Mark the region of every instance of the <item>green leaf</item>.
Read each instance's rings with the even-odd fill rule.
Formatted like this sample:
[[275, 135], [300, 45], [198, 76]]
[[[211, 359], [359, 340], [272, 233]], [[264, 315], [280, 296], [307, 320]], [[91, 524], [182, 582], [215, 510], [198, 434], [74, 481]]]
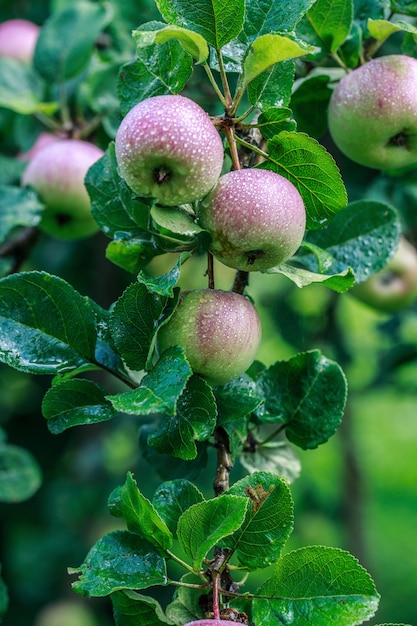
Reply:
[[161, 548], [165, 551], [172, 547], [173, 537], [171, 532], [150, 501], [141, 493], [131, 472], [128, 472], [124, 485], [115, 489], [111, 494], [108, 501], [108, 506], [111, 514], [117, 517], [124, 519], [127, 524], [129, 531], [139, 535], [148, 541], [157, 548]]
[[[201, 605], [204, 600], [208, 601], [207, 593], [203, 595], [203, 590], [201, 589], [185, 586], [179, 586], [176, 591], [173, 601], [168, 604], [166, 608], [166, 612], [167, 618], [171, 619], [175, 625], [186, 624], [197, 619], [203, 619], [205, 615]], [[181, 578], [180, 582], [186, 585], [201, 585], [201, 579], [194, 574], [188, 573]]]
[[116, 409], [116, 410], [130, 414], [139, 415], [150, 415], [156, 413], [162, 413], [168, 415], [175, 415], [177, 408], [177, 402], [192, 374], [191, 369], [180, 348], [172, 347], [165, 352], [151, 372], [142, 379], [140, 387], [134, 390], [113, 395], [107, 397]]
[[[9, 596], [7, 587], [2, 577], [0, 575], [0, 616], [3, 616], [6, 612], [8, 608], [9, 602]], [[0, 572], [1, 570], [1, 565], [0, 567]]]
[[326, 442], [334, 433], [340, 424], [344, 410], [347, 392], [347, 384], [343, 371], [337, 363], [325, 357], [317, 350], [296, 354], [287, 361], [279, 361], [261, 373], [257, 381], [265, 396], [265, 402], [256, 413], [262, 422], [282, 424], [286, 426], [286, 436], [291, 442], [304, 449], [313, 449]]
[[160, 29], [152, 31], [148, 30], [134, 30], [132, 34], [138, 48], [142, 48], [154, 44], [161, 44], [173, 38], [178, 40], [186, 51], [197, 60], [197, 63], [202, 63], [206, 61], [209, 55], [209, 49], [206, 40], [200, 34], [179, 26], [172, 25], [168, 25]]
[[147, 274], [145, 271], [141, 271], [138, 275], [138, 281], [146, 286], [147, 290], [150, 292], [158, 294], [165, 297], [174, 297], [174, 289], [179, 279], [182, 262], [181, 256], [179, 257], [173, 268], [166, 273], [162, 275], [155, 276]]
[[167, 581], [165, 561], [149, 542], [128, 531], [114, 531], [98, 540], [87, 555], [83, 564], [78, 568], [69, 568], [69, 574], [78, 574], [79, 579], [72, 584], [73, 590], [83, 596], [92, 597], [102, 597], [119, 590], [144, 589], [156, 585], [165, 585]]
[[269, 566], [278, 559], [293, 529], [293, 502], [289, 488], [284, 480], [280, 479], [276, 474], [269, 474], [265, 472], [256, 472], [234, 484], [226, 493], [234, 495], [247, 496], [250, 502], [245, 519], [241, 527], [230, 536], [222, 541], [222, 545], [231, 550], [235, 553], [241, 566], [247, 570], [252, 570]]
[[320, 228], [337, 213], [347, 206], [347, 193], [339, 170], [333, 158], [327, 150], [314, 139], [303, 133], [289, 132], [283, 131], [279, 135], [268, 141], [269, 161], [262, 164], [265, 169], [270, 169], [284, 176], [296, 186], [304, 201], [307, 214], [307, 229]]
[[139, 594], [134, 591], [127, 590], [114, 592], [111, 596], [113, 607], [113, 615], [116, 626], [154, 626], [163, 626], [174, 623], [166, 618], [160, 604], [152, 597]]
[[303, 80], [293, 93], [290, 105], [297, 123], [297, 127], [300, 132], [304, 132], [318, 139], [326, 132], [328, 126], [327, 119], [327, 107], [332, 92], [328, 86], [330, 82], [330, 76], [325, 74], [321, 74]]
[[19, 370], [36, 374], [57, 374], [94, 362], [95, 345], [97, 336], [95, 315], [88, 302], [70, 285], [60, 278], [41, 272], [32, 271], [8, 276], [0, 281], [0, 360]]
[[148, 443], [160, 453], [169, 454], [174, 457], [189, 460], [196, 458], [197, 454], [197, 447], [195, 441], [204, 441], [209, 438], [215, 428], [217, 411], [214, 396], [210, 385], [203, 379], [198, 376], [193, 376], [187, 381], [187, 385], [179, 398], [174, 416], [162, 415], [160, 424], [156, 431], [148, 437]]
[[273, 441], [265, 443], [255, 442], [254, 450], [245, 450], [239, 457], [240, 462], [245, 469], [251, 473], [258, 471], [264, 471], [276, 474], [292, 483], [298, 478], [301, 472], [301, 464], [292, 447], [287, 442], [281, 441]]
[[155, 205], [151, 208], [151, 216], [155, 226], [162, 235], [165, 234], [175, 238], [187, 241], [192, 239], [199, 233], [203, 231], [195, 221], [190, 213], [182, 207], [177, 208], [173, 207], [166, 207]]
[[[115, 235], [115, 239], [108, 244], [106, 251], [106, 258], [114, 264], [135, 275], [147, 266], [152, 258], [162, 253], [157, 247], [153, 237], [145, 236], [131, 237], [125, 233], [119, 233]], [[157, 291], [152, 288], [151, 291]]]
[[172, 533], [176, 538], [178, 519], [191, 505], [204, 501], [204, 497], [198, 488], [192, 483], [185, 479], [174, 479], [176, 480], [166, 481], [159, 486], [154, 494], [152, 502], [159, 515], [164, 521]]
[[284, 263], [267, 271], [264, 273], [273, 274], [281, 274], [285, 276], [293, 282], [300, 288], [316, 283], [322, 284], [331, 289], [339, 293], [343, 293], [353, 287], [355, 283], [355, 275], [351, 268], [347, 268], [336, 274], [323, 274], [311, 271], [300, 267], [296, 267], [288, 263]]
[[352, 555], [339, 549], [319, 546], [313, 546], [293, 551], [283, 556], [277, 563], [272, 577], [258, 590], [257, 595], [264, 596], [253, 600], [253, 621], [260, 624], [285, 623], [290, 620], [299, 626], [356, 626], [371, 618], [375, 613], [378, 606], [379, 597], [372, 579]]
[[48, 83], [59, 83], [80, 74], [88, 64], [97, 37], [110, 21], [112, 16], [106, 5], [88, 2], [78, 2], [71, 6], [67, 6], [51, 15], [40, 31], [33, 60], [35, 68]]
[[42, 412], [47, 421], [49, 430], [54, 434], [59, 434], [71, 427], [82, 425], [87, 425], [111, 419], [117, 413], [105, 396], [106, 392], [104, 388], [89, 380], [81, 379], [70, 379], [59, 382], [51, 387], [46, 393], [42, 402]]
[[252, 413], [263, 401], [263, 396], [259, 391], [255, 383], [248, 375], [244, 374], [227, 384], [217, 387], [215, 393], [220, 422], [224, 426], [226, 423], [240, 419]]
[[291, 109], [284, 107], [271, 107], [262, 112], [257, 121], [257, 126], [265, 139], [270, 139], [284, 130], [289, 131], [295, 131], [297, 124], [293, 119], [290, 119], [292, 114]]
[[38, 225], [40, 221], [43, 208], [43, 204], [39, 200], [37, 194], [31, 189], [5, 185], [0, 185], [0, 243], [4, 240], [14, 228], [21, 227], [33, 227]]
[[333, 54], [341, 46], [348, 36], [350, 31], [353, 20], [353, 0], [317, 0], [307, 13], [308, 18], [318, 36], [328, 50]]
[[138, 103], [147, 98], [159, 95], [176, 94], [183, 90], [193, 72], [193, 61], [191, 56], [177, 40], [172, 39], [162, 44], [155, 44], [138, 50], [138, 59], [126, 64], [121, 67], [117, 84], [117, 91], [123, 116]]
[[58, 107], [57, 103], [51, 102], [43, 102], [44, 88], [44, 84], [38, 75], [31, 66], [18, 60], [5, 57], [0, 58], [0, 106], [24, 115], [28, 115], [39, 113], [50, 115], [56, 111]]
[[243, 84], [245, 87], [254, 79], [276, 63], [295, 58], [316, 52], [316, 48], [307, 44], [288, 35], [270, 34], [266, 34], [256, 38], [250, 47], [244, 60], [243, 67]]
[[139, 371], [146, 368], [150, 351], [153, 346], [153, 339], [157, 329], [157, 322], [166, 303], [166, 299], [158, 294], [150, 292], [144, 284], [137, 282], [129, 285], [114, 305], [110, 319], [109, 328], [115, 344], [123, 360], [129, 368]]
[[244, 19], [245, 5], [243, 0], [156, 0], [159, 11], [167, 22], [199, 33], [211, 45], [218, 51], [226, 44], [236, 38], [242, 28]]
[[40, 467], [33, 455], [27, 450], [19, 446], [12, 445], [5, 443], [0, 443], [0, 502], [14, 503], [21, 502], [31, 497], [40, 488], [42, 481], [42, 472]]
[[417, 35], [417, 28], [412, 24], [400, 20], [393, 22], [381, 19], [374, 20], [370, 18], [368, 21], [368, 29], [372, 37], [379, 41], [385, 41], [388, 37], [397, 32], [406, 32], [411, 33], [415, 38]]
[[294, 81], [295, 69], [295, 65], [293, 60], [288, 60], [274, 65], [264, 72], [256, 77], [248, 86], [247, 92], [250, 103], [263, 111], [269, 108], [287, 106], [291, 99], [292, 89]]
[[8, 156], [0, 153], [0, 184], [3, 187], [9, 186], [20, 185], [20, 181], [24, 171], [27, 166], [27, 163], [18, 159], [13, 156]]
[[130, 236], [141, 234], [148, 228], [149, 216], [149, 203], [145, 199], [139, 198], [132, 193], [118, 173], [114, 142], [111, 142], [103, 156], [90, 167], [85, 178], [85, 184], [90, 197], [93, 217], [105, 234], [110, 237], [114, 237], [120, 232], [124, 233], [128, 232]]
[[202, 565], [203, 560], [209, 552], [220, 540], [236, 531], [243, 523], [249, 502], [247, 497], [236, 496], [227, 494], [223, 494], [213, 499], [195, 504], [186, 510], [178, 520], [178, 537], [180, 544], [186, 555], [191, 560], [194, 571], [198, 572]]
[[391, 10], [395, 13], [399, 13], [405, 15], [409, 15], [417, 18], [417, 4], [415, 0], [391, 0], [390, 4], [391, 6]]
[[243, 32], [240, 38], [245, 38], [250, 41], [261, 35], [276, 32], [292, 32], [297, 24], [315, 0], [294, 0], [290, 3], [286, 4], [275, 0], [253, 0], [247, 3]]
[[[398, 213], [395, 209], [382, 202], [370, 200], [362, 200], [353, 202], [345, 209], [335, 216], [332, 222], [319, 231], [308, 233], [308, 241], [326, 250], [332, 256], [334, 261], [328, 271], [336, 273], [346, 271], [348, 266], [353, 268], [356, 283], [364, 282], [370, 275], [381, 270], [396, 252], [401, 231], [401, 225]], [[312, 254], [298, 258], [312, 271], [317, 271], [317, 264]]]

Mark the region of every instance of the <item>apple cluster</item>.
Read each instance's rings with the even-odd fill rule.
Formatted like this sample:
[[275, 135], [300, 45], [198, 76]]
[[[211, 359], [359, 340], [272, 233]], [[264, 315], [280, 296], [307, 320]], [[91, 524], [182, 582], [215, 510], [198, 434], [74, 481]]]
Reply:
[[[153, 96], [134, 106], [124, 118], [116, 134], [115, 151], [120, 174], [130, 188], [139, 195], [153, 198], [161, 205], [169, 207], [195, 203], [197, 223], [211, 235], [210, 252], [225, 265], [240, 271], [256, 271], [269, 269], [288, 260], [300, 246], [306, 228], [306, 213], [302, 198], [295, 186], [287, 179], [267, 169], [250, 168], [235, 170], [223, 174], [224, 150], [220, 135], [207, 113], [195, 102], [181, 95]], [[183, 293], [174, 314], [158, 333], [158, 348], [162, 351], [173, 345], [181, 345], [194, 372], [201, 374], [212, 384], [223, 384], [244, 373], [254, 360], [261, 338], [260, 321], [255, 308], [247, 298], [236, 293], [207, 289]]]

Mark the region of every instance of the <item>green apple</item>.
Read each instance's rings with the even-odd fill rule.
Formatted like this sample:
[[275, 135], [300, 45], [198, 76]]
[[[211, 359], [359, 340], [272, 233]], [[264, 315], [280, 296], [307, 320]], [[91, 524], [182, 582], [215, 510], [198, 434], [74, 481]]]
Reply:
[[417, 59], [402, 55], [389, 55], [371, 60], [342, 78], [333, 92], [329, 105], [328, 114], [329, 131], [334, 142], [341, 152], [353, 161], [370, 168], [385, 170], [402, 168], [417, 163]]
[[60, 600], [46, 606], [37, 617], [35, 622], [35, 626], [98, 626], [93, 614], [87, 606], [76, 600]]
[[116, 156], [121, 176], [135, 193], [147, 197], [154, 197], [161, 205], [174, 206], [192, 202], [206, 195], [216, 183], [221, 173], [224, 157], [223, 145], [219, 134], [206, 112], [196, 103], [188, 98], [178, 95], [165, 95], [148, 98], [131, 109], [122, 122], [116, 134], [115, 145]]
[[387, 312], [394, 312], [409, 306], [417, 300], [417, 250], [405, 238], [401, 236], [396, 253], [383, 270], [373, 275], [369, 279], [353, 288], [350, 293], [363, 302], [375, 309]]
[[212, 238], [210, 249], [214, 256], [224, 264], [238, 270], [249, 271], [266, 270], [288, 260], [300, 246], [306, 228], [306, 214], [303, 200], [295, 186], [283, 176], [266, 169], [248, 168], [230, 172], [220, 177], [217, 185], [200, 204], [198, 212], [198, 222], [201, 227], [209, 232]]
[[193, 371], [204, 376], [212, 385], [225, 384], [245, 372], [253, 362], [261, 340], [261, 328], [259, 316], [253, 304], [245, 297], [239, 294], [222, 290], [203, 289], [183, 292], [178, 305], [172, 317], [158, 332], [158, 346], [160, 353], [172, 346], [178, 345], [183, 349]]
[[84, 183], [85, 176], [89, 168], [103, 155], [103, 151], [95, 145], [88, 142], [79, 140], [68, 139], [51, 143], [35, 154], [24, 171], [22, 179], [22, 185], [29, 185], [35, 189], [45, 206], [39, 227], [50, 236], [71, 240], [89, 236], [96, 232], [99, 228], [92, 216], [91, 211], [90, 199]]
[[27, 20], [21, 19], [12, 19], [4, 22], [0, 23], [0, 57], [12, 58], [29, 63], [32, 61], [33, 56], [40, 29], [39, 26]]

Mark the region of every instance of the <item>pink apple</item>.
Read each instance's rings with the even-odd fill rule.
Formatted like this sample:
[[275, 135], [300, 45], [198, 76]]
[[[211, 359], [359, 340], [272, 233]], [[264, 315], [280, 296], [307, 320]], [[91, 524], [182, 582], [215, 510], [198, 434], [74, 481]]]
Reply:
[[91, 214], [90, 199], [84, 183], [84, 179], [89, 168], [103, 155], [103, 151], [95, 145], [85, 141], [68, 139], [55, 142], [45, 147], [36, 154], [29, 163], [22, 177], [22, 184], [32, 186], [38, 193], [45, 206], [40, 224], [40, 228], [52, 236], [64, 239], [76, 239], [91, 235], [97, 231], [98, 227]]
[[118, 130], [115, 141], [116, 156], [121, 175], [134, 192], [142, 196], [153, 197], [162, 205], [173, 206], [189, 203], [206, 195], [218, 180], [223, 164], [224, 153], [221, 138], [206, 112], [194, 101], [179, 95], [164, 95], [149, 98], [134, 106], [123, 120]]
[[262, 169], [249, 168], [230, 172], [220, 177], [218, 184], [208, 196], [201, 202], [198, 214], [199, 225], [210, 233], [212, 240], [210, 249], [214, 256], [227, 266], [240, 270], [249, 271], [265, 270], [278, 265], [289, 259], [299, 247], [304, 235], [306, 223], [306, 214], [303, 201], [297, 189], [289, 180], [274, 172]]
[[28, 63], [32, 61], [33, 55], [40, 30], [39, 26], [29, 21], [22, 19], [13, 19], [0, 23], [0, 57], [14, 58]]

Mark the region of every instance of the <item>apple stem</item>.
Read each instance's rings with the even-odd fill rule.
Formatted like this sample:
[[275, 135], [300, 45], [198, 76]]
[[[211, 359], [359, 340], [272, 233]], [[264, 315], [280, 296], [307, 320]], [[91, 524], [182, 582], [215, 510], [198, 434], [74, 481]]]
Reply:
[[236, 272], [234, 283], [232, 288], [232, 292], [237, 293], [243, 295], [244, 292], [249, 283], [249, 272], [240, 270]]
[[208, 250], [207, 255], [207, 259], [208, 265], [207, 269], [208, 281], [208, 288], [211, 289], [215, 289], [214, 270], [214, 259], [212, 254]]
[[223, 125], [223, 130], [226, 136], [228, 143], [231, 155], [234, 170], [241, 170], [241, 165], [237, 148], [236, 141], [236, 137], [232, 123], [230, 119], [225, 118]]
[[213, 613], [215, 621], [220, 619], [219, 596], [219, 580], [220, 576], [219, 572], [215, 571], [212, 578], [213, 582]]

